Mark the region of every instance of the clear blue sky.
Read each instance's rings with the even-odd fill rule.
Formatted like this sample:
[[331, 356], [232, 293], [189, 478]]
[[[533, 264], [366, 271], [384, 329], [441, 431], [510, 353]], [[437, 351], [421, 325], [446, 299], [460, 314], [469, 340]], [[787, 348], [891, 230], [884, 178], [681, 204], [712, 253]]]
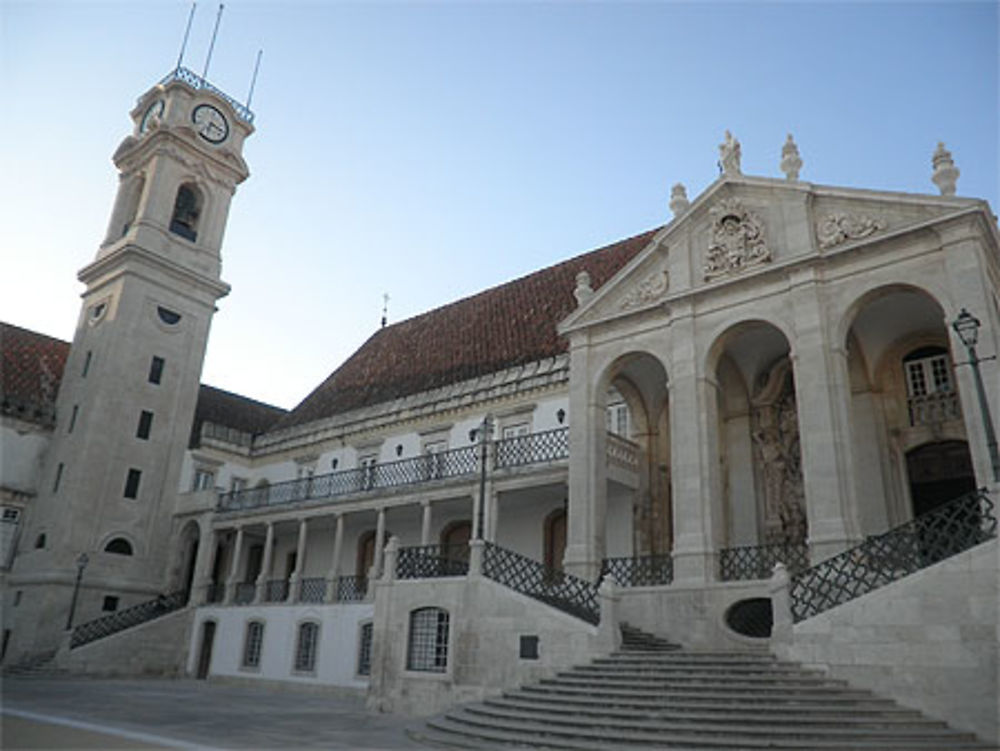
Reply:
[[[253, 173], [235, 196], [223, 252], [223, 278], [234, 286], [215, 316], [203, 381], [289, 408], [299, 401], [377, 328], [384, 291], [390, 293], [389, 318], [396, 321], [668, 221], [669, 186], [683, 181], [692, 199], [716, 177], [717, 148], [727, 127], [742, 141], [745, 174], [780, 176], [778, 161], [786, 133], [793, 132], [805, 163], [801, 178], [816, 183], [932, 193], [930, 157], [938, 140], [945, 140], [962, 172], [957, 193], [985, 198], [998, 207], [998, 7], [996, 3], [446, 3], [228, 2], [207, 78], [244, 101], [258, 46], [265, 54], [252, 106], [258, 127], [244, 152]], [[0, 76], [4, 103], [0, 123], [0, 320], [71, 339], [82, 289], [74, 274], [93, 258], [106, 226], [118, 179], [109, 157], [132, 126], [127, 116], [137, 97], [174, 67], [190, 5], [184, 2], [0, 2]], [[200, 2], [184, 64], [201, 72], [217, 5]]]

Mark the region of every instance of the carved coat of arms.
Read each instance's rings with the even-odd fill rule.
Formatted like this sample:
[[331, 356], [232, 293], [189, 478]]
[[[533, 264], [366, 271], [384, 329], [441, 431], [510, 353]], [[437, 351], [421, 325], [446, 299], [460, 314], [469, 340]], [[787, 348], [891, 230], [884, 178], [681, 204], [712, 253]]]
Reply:
[[709, 245], [704, 266], [704, 276], [706, 280], [737, 272], [749, 267], [772, 260], [771, 254], [766, 244], [762, 222], [756, 214], [750, 211], [737, 199], [726, 199], [721, 201], [710, 210], [711, 224]]

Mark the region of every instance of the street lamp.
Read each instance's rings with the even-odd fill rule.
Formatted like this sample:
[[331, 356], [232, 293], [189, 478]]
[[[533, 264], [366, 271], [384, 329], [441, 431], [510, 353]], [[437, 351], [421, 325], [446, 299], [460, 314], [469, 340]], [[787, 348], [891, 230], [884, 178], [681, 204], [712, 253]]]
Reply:
[[74, 616], [82, 577], [84, 570], [89, 562], [89, 556], [85, 553], [81, 553], [76, 560], [77, 571], [73, 593], [66, 625], [66, 630], [71, 630]]
[[477, 500], [477, 518], [475, 534], [475, 539], [484, 540], [484, 502], [487, 467], [487, 445], [492, 429], [491, 415], [487, 414], [479, 426], [469, 431], [470, 441], [474, 441], [478, 438], [480, 445], [480, 479], [479, 496]]
[[[987, 448], [992, 466], [993, 478], [995, 482], [1000, 482], [1000, 454], [998, 450], [997, 440], [991, 417], [979, 368], [980, 359], [977, 354], [975, 347], [978, 340], [978, 332], [981, 324], [979, 320], [969, 313], [966, 309], [962, 308], [961, 312], [952, 325], [955, 331], [967, 350], [969, 359], [969, 363], [972, 367], [985, 432]], [[996, 359], [994, 356], [983, 359]]]

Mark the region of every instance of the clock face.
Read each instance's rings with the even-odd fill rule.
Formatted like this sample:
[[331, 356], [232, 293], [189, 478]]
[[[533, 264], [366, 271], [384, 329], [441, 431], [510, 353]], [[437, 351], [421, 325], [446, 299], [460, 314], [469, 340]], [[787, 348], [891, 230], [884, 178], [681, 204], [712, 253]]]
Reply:
[[217, 108], [207, 104], [203, 104], [195, 107], [192, 113], [192, 120], [199, 135], [208, 142], [215, 144], [220, 143], [226, 139], [229, 133], [229, 128], [226, 118]]
[[140, 133], [144, 133], [148, 131], [152, 123], [160, 118], [164, 110], [164, 101], [160, 99], [154, 102], [148, 107], [143, 116], [140, 125]]

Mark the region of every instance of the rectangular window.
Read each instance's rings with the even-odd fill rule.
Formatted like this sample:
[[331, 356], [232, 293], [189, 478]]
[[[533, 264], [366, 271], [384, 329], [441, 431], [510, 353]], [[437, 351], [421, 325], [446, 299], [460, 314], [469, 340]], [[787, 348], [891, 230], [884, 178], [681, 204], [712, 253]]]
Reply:
[[149, 411], [141, 410], [136, 437], [147, 441], [150, 435], [153, 418], [153, 413]]
[[141, 477], [141, 471], [138, 469], [130, 468], [127, 475], [124, 492], [124, 498], [135, 499], [138, 497], [139, 486]]
[[74, 429], [78, 414], [78, 405], [73, 405], [72, 411], [67, 431], [68, 433], [72, 433]]
[[372, 640], [373, 642], [373, 622], [368, 622], [361, 625], [360, 633], [358, 663], [357, 674], [366, 676], [371, 674]]
[[231, 477], [231, 482], [230, 489], [232, 493], [237, 493], [241, 492], [247, 488], [247, 482], [246, 478], [238, 477]]
[[151, 363], [148, 378], [148, 382], [154, 384], [159, 384], [161, 383], [165, 360], [157, 356], [153, 356]]
[[447, 665], [449, 630], [449, 613], [441, 608], [429, 607], [411, 611], [407, 663], [407, 670], [444, 673]]
[[53, 494], [57, 493], [60, 485], [64, 469], [64, 463], [59, 463], [57, 467], [52, 490]]
[[628, 408], [626, 404], [623, 402], [616, 404], [612, 404], [607, 407], [607, 431], [624, 438], [629, 438], [631, 433]]
[[246, 668], [259, 668], [260, 662], [264, 629], [264, 623], [260, 621], [251, 621], [247, 623], [242, 665]]
[[215, 480], [215, 475], [214, 471], [202, 468], [199, 468], [195, 471], [193, 487], [194, 491], [206, 490], [214, 488]]
[[106, 596], [103, 598], [102, 611], [107, 612], [113, 612], [118, 609], [119, 597], [115, 596]]
[[307, 622], [299, 625], [294, 665], [294, 670], [298, 672], [311, 672], [315, 670], [316, 655], [319, 627], [317, 623]]
[[88, 350], [85, 356], [85, 361], [82, 369], [81, 376], [82, 378], [86, 378], [88, 374], [91, 363], [92, 357], [92, 351]]
[[17, 590], [14, 597], [13, 604], [14, 607], [18, 607], [21, 602], [23, 594], [23, 590]]
[[539, 637], [536, 635], [520, 635], [520, 646], [519, 655], [521, 659], [528, 659], [535, 660], [539, 659]]

